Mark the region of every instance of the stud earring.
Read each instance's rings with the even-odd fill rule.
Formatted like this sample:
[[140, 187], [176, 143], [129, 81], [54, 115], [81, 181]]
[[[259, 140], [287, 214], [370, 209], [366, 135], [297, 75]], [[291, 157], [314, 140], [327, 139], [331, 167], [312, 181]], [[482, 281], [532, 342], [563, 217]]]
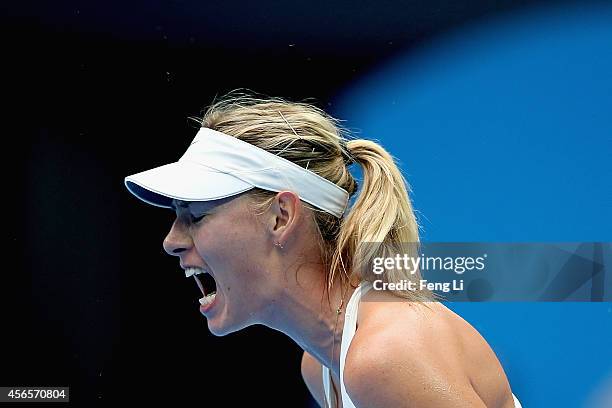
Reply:
[[284, 249], [283, 245], [279, 242], [275, 242], [275, 244], [273, 244], [281, 249]]

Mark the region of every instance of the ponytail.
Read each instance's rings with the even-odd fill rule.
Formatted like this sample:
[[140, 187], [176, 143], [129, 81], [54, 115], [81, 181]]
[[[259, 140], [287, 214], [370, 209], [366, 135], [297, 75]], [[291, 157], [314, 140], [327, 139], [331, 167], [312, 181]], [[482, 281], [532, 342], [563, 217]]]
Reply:
[[[337, 244], [332, 258], [328, 285], [332, 284], [336, 270], [346, 270], [346, 266], [350, 266], [351, 275], [359, 274], [360, 280], [373, 281], [378, 278], [385, 282], [399, 282], [406, 280], [420, 279], [420, 274], [417, 270], [413, 274], [405, 270], [391, 270], [375, 276], [367, 266], [372, 266], [375, 256], [389, 256], [389, 252], [396, 252], [407, 245], [414, 251], [417, 247], [419, 240], [418, 225], [408, 193], [409, 186], [390, 154], [381, 145], [369, 140], [360, 139], [347, 141], [346, 146], [349, 154], [354, 161], [363, 167], [363, 184], [357, 200], [343, 220], [336, 240]], [[395, 295], [412, 300], [430, 300], [430, 292], [402, 290], [392, 290]], [[350, 278], [347, 272], [343, 278]]]

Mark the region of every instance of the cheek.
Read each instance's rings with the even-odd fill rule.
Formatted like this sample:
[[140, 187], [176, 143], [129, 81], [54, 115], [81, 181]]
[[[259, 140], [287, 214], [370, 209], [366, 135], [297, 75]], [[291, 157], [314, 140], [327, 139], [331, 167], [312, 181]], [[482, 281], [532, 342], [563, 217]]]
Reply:
[[203, 261], [217, 273], [238, 273], [243, 276], [257, 264], [257, 254], [262, 248], [262, 235], [253, 224], [243, 219], [237, 218], [230, 222], [217, 222], [213, 220], [202, 225], [194, 234], [194, 244]]

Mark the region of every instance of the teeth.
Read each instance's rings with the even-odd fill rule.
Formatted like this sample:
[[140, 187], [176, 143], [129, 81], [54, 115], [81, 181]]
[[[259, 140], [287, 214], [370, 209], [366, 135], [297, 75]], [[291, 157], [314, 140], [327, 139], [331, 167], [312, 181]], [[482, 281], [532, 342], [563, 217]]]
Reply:
[[205, 273], [205, 272], [203, 269], [199, 268], [186, 268], [185, 271], [185, 276], [188, 278], [194, 275]]
[[212, 293], [206, 296], [199, 299], [200, 304], [202, 305], [206, 305], [212, 303], [216, 295], [216, 292], [212, 292]]

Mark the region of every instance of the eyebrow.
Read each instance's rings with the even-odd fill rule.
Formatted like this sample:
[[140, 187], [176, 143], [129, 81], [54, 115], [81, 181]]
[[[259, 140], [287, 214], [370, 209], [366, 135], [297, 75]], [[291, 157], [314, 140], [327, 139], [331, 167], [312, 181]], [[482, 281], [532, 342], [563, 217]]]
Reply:
[[175, 212], [178, 206], [183, 209], [191, 209], [189, 204], [196, 204], [204, 207], [203, 211], [207, 212], [215, 209], [221, 205], [233, 200], [240, 195], [232, 196], [214, 200], [206, 201], [185, 201], [177, 199], [173, 199], [170, 205]]
[[182, 209], [188, 209], [192, 211], [194, 207], [190, 207], [190, 204], [195, 203], [204, 207], [202, 210], [205, 212], [211, 211], [212, 210], [219, 206], [223, 202], [219, 203], [219, 202], [215, 203], [214, 201], [210, 202], [192, 202], [173, 199], [170, 205], [175, 212], [178, 207]]
[[171, 208], [174, 210], [178, 209], [177, 208], [177, 206], [183, 208], [187, 208], [189, 204], [188, 202], [183, 201], [175, 199], [173, 199], [170, 204]]

